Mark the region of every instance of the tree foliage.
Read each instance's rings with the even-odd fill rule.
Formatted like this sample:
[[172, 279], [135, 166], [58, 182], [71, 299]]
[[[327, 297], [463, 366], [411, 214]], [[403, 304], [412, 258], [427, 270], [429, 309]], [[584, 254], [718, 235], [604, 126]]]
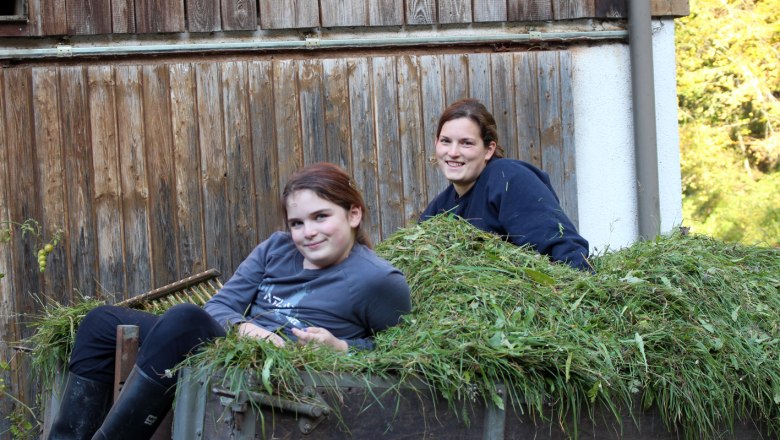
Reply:
[[780, 120], [780, 0], [691, 0], [691, 15], [677, 21], [678, 87], [684, 200], [683, 207], [687, 221], [698, 231], [726, 240], [780, 246], [780, 136], [777, 132]]

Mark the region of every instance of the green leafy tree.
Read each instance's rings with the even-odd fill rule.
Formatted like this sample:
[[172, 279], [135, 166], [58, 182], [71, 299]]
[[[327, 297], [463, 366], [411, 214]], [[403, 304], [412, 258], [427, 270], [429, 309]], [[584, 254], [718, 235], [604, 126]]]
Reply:
[[749, 1], [727, 0], [691, 0], [691, 15], [677, 21], [678, 91], [684, 200], [683, 208], [686, 221], [698, 231], [724, 240], [780, 246], [780, 136], [777, 132], [780, 120], [780, 0]]

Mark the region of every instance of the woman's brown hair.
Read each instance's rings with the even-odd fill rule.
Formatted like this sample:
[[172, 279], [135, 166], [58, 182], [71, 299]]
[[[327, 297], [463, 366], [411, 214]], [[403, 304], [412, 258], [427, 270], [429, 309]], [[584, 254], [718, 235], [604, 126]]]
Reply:
[[480, 129], [480, 135], [485, 146], [489, 145], [491, 142], [495, 142], [496, 146], [494, 157], [500, 158], [504, 157], [504, 150], [498, 141], [497, 126], [493, 116], [482, 103], [475, 99], [471, 98], [468, 98], [457, 101], [446, 108], [440, 117], [436, 134], [436, 139], [438, 139], [444, 124], [455, 119], [466, 118], [470, 119], [478, 125]]
[[281, 199], [282, 209], [285, 221], [287, 217], [286, 203], [289, 196], [296, 191], [305, 190], [311, 190], [319, 197], [337, 205], [349, 211], [354, 207], [360, 208], [362, 212], [362, 221], [355, 230], [355, 238], [357, 242], [371, 248], [372, 244], [363, 224], [368, 222], [368, 211], [362, 196], [351, 177], [339, 167], [330, 163], [321, 162], [304, 167], [292, 175], [284, 188]]

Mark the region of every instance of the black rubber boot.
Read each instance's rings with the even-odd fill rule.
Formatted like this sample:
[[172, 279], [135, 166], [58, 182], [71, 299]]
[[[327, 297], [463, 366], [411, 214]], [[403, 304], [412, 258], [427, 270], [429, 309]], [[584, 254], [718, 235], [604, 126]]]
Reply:
[[62, 395], [59, 410], [49, 433], [48, 440], [89, 440], [100, 426], [111, 406], [113, 391], [113, 385], [99, 382], [70, 373], [67, 377], [66, 387]]
[[171, 408], [175, 393], [175, 389], [169, 389], [151, 379], [135, 365], [127, 379], [117, 400], [114, 404], [100, 427], [92, 438], [94, 440], [139, 440], [150, 439]]

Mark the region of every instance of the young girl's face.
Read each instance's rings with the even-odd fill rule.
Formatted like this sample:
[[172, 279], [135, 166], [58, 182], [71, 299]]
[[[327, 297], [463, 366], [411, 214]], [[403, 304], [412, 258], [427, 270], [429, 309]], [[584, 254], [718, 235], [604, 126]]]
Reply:
[[362, 218], [362, 212], [360, 208], [353, 206], [350, 210], [346, 210], [342, 207], [320, 197], [314, 192], [310, 190], [299, 190], [290, 194], [286, 200], [287, 216], [287, 223], [293, 240], [297, 248], [304, 257], [304, 269], [322, 269], [339, 263], [348, 257], [355, 242], [355, 230], [359, 225]]

